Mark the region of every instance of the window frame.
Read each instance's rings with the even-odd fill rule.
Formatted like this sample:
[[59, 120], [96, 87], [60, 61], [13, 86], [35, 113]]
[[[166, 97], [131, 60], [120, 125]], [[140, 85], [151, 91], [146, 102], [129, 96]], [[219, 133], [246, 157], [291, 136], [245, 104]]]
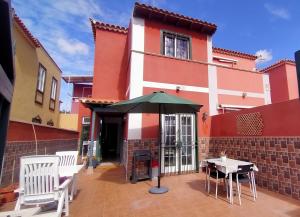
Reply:
[[[161, 55], [168, 57], [173, 58], [184, 60], [192, 60], [192, 38], [191, 36], [179, 33], [170, 31], [168, 30], [161, 30], [160, 33], [160, 48]], [[188, 58], [185, 58], [177, 57], [176, 51], [177, 43], [177, 38], [187, 39], [188, 41]], [[167, 35], [174, 36], [174, 56], [169, 56], [165, 54], [165, 42], [164, 38], [166, 34]]]
[[[51, 86], [50, 96], [49, 103], [49, 109], [53, 111], [54, 111], [56, 106], [57, 92], [58, 81], [54, 76], [52, 77]], [[53, 84], [54, 80], [56, 83], [55, 98], [55, 99], [52, 98]], [[54, 106], [52, 109], [51, 104], [52, 102]]]
[[[37, 76], [36, 92], [35, 97], [35, 103], [42, 105], [43, 105], [44, 99], [44, 95], [46, 87], [47, 74], [47, 70], [40, 62], [39, 64]], [[43, 90], [42, 92], [39, 88], [39, 82], [40, 72], [40, 68], [43, 68], [45, 72], [44, 80], [43, 85]], [[42, 100], [41, 101], [41, 102], [37, 100], [38, 93], [40, 95], [41, 95]]]
[[[54, 100], [55, 101], [56, 101], [57, 95], [57, 89], [58, 81], [57, 80], [53, 75], [51, 85], [50, 99]], [[56, 85], [55, 86], [55, 96], [53, 99], [52, 96], [53, 87], [53, 83], [54, 81]]]

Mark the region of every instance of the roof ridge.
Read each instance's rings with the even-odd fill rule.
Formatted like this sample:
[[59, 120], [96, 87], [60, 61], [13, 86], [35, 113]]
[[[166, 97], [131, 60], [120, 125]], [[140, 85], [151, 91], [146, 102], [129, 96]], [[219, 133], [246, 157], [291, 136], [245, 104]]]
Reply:
[[295, 64], [295, 61], [290, 59], [282, 59], [278, 60], [274, 63], [269, 66], [266, 67], [260, 70], [260, 71], [265, 72], [268, 70], [273, 69], [271, 68], [275, 68], [283, 64], [284, 63], [288, 63]]
[[135, 6], [139, 6], [146, 7], [151, 9], [156, 10], [167, 13], [173, 15], [183, 18], [188, 19], [193, 21], [202, 23], [203, 24], [209, 25], [213, 27], [217, 27], [217, 25], [213, 23], [210, 23], [206, 21], [195, 18], [180, 14], [160, 8], [146, 4], [137, 2], [135, 2]]
[[254, 60], [258, 58], [256, 55], [251, 54], [243, 52], [232, 50], [227, 49], [223, 48], [213, 47], [213, 51], [225, 54], [233, 55], [246, 58]]

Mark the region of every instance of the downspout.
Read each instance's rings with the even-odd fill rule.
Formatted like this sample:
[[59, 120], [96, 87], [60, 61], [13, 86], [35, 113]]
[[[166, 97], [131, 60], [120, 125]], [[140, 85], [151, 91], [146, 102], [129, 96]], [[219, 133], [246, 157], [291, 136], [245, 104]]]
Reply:
[[297, 75], [298, 89], [299, 99], [300, 97], [300, 50], [299, 50], [295, 52], [295, 56], [296, 68]]

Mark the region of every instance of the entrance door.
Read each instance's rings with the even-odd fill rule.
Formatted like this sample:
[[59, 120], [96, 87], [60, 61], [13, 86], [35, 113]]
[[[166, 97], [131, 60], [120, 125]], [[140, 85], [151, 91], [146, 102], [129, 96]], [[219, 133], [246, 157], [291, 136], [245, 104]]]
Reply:
[[194, 115], [190, 114], [178, 114], [174, 115], [163, 115], [162, 118], [162, 166], [162, 173], [175, 173], [193, 170], [195, 169], [195, 124]]
[[101, 147], [102, 151], [102, 155], [103, 161], [112, 161], [119, 160], [118, 151], [118, 149], [117, 151], [119, 141], [118, 140], [119, 125], [116, 123], [107, 123], [103, 124], [103, 129], [101, 137], [102, 137]]

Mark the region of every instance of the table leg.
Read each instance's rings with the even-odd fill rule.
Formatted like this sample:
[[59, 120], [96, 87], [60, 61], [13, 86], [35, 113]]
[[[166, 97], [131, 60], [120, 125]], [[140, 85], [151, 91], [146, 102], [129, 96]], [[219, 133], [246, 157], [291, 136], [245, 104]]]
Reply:
[[233, 204], [233, 193], [232, 178], [232, 173], [229, 173], [229, 189], [230, 193], [229, 191], [230, 197], [230, 203]]

